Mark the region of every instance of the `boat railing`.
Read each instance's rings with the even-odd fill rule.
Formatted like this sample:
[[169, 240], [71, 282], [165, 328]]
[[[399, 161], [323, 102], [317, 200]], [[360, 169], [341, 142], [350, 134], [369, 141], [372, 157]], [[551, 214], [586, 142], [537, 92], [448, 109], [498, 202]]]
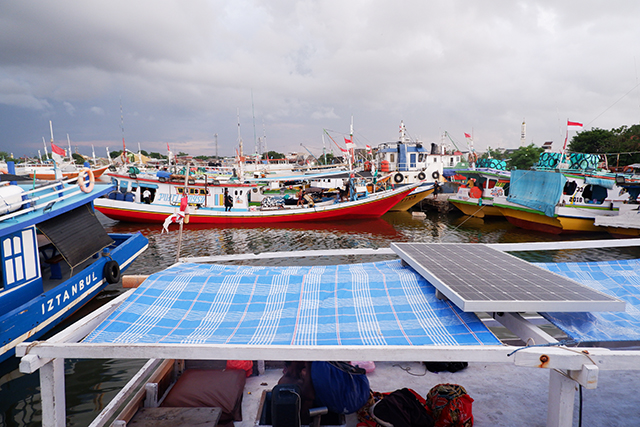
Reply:
[[20, 216], [33, 211], [40, 209], [46, 210], [51, 208], [53, 204], [59, 201], [65, 200], [81, 193], [82, 191], [79, 186], [70, 184], [77, 183], [78, 179], [79, 178], [75, 177], [64, 180], [56, 181], [50, 184], [26, 190], [22, 195], [22, 201], [6, 204], [6, 208], [10, 211], [14, 209], [19, 209], [0, 216], [0, 221]]

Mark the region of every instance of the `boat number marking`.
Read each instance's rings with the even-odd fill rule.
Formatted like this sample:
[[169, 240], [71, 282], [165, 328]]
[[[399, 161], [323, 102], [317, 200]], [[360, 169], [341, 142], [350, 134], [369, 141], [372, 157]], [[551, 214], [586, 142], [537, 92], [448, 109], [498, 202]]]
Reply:
[[70, 286], [70, 290], [68, 289], [64, 290], [45, 302], [41, 304], [42, 308], [42, 314], [52, 311], [60, 306], [77, 294], [83, 291], [85, 287], [89, 287], [98, 280], [95, 272], [94, 272]]
[[[182, 195], [176, 194], [171, 195], [164, 193], [162, 193], [157, 196], [157, 200], [163, 202], [180, 203]], [[195, 195], [188, 195], [188, 202], [191, 204], [205, 204], [205, 196]]]

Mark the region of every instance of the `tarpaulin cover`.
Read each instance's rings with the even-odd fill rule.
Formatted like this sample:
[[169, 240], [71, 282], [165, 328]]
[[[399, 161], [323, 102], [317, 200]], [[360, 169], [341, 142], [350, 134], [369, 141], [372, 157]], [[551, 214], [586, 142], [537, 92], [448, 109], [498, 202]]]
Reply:
[[509, 195], [506, 199], [510, 202], [539, 211], [550, 217], [554, 216], [556, 204], [559, 202], [566, 180], [565, 176], [561, 173], [529, 170], [513, 170], [511, 174]]
[[151, 276], [107, 319], [86, 338], [84, 342], [105, 343], [173, 343], [275, 345], [494, 345], [501, 343], [473, 313], [464, 313], [447, 301], [438, 300], [433, 287], [410, 267], [403, 267], [400, 260], [382, 262], [326, 266], [260, 267], [194, 264], [188, 263], [177, 265]]
[[547, 319], [574, 340], [581, 342], [616, 341], [640, 341], [640, 260], [621, 260], [623, 261], [567, 263], [539, 263], [538, 265], [551, 271], [577, 281], [594, 289], [626, 301], [626, 308], [624, 312], [558, 313], [540, 313]]

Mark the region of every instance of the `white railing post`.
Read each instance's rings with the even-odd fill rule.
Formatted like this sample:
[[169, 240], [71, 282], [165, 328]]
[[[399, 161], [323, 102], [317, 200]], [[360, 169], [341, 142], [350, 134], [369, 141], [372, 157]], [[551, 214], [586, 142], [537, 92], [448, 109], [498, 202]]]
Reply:
[[53, 359], [39, 369], [41, 393], [42, 411], [42, 427], [65, 427], [66, 423], [65, 379], [64, 364], [64, 359]]

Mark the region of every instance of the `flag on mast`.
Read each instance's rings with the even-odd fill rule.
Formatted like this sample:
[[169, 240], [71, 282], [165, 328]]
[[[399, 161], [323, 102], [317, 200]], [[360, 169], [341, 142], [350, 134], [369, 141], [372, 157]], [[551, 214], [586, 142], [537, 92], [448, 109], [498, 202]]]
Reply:
[[582, 128], [583, 126], [583, 124], [579, 122], [575, 122], [567, 120], [567, 127], [578, 128]]

